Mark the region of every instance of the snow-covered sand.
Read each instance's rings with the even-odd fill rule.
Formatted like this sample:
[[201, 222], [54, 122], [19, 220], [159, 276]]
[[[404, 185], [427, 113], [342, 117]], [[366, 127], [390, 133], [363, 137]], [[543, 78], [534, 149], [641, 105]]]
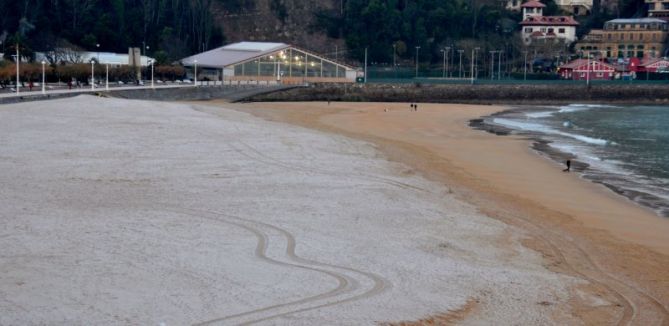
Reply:
[[210, 112], [215, 109], [195, 105], [121, 100], [82, 96], [69, 99], [0, 106], [0, 324], [137, 324], [141, 325], [236, 324], [247, 322], [300, 325], [333, 324], [357, 325], [388, 321], [414, 320], [459, 309], [469, 302], [477, 305], [464, 324], [548, 324], [570, 320], [564, 311], [573, 279], [543, 269], [540, 255], [522, 246], [523, 232], [478, 213], [476, 208], [457, 200], [446, 187], [419, 177], [405, 166], [384, 160], [372, 144], [262, 120], [237, 111]]

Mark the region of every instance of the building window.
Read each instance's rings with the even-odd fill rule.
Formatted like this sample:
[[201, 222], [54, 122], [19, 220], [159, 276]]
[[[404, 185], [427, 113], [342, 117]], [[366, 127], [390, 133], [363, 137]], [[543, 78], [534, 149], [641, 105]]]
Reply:
[[554, 29], [552, 28], [548, 28], [547, 32], [548, 30], [548, 33], [553, 33], [554, 31]]
[[526, 29], [525, 27], [525, 32], [528, 33], [532, 33], [533, 29], [529, 27], [527, 27]]
[[596, 75], [596, 76], [601, 78], [602, 77], [605, 75], [601, 72], [598, 72]]
[[558, 31], [558, 33], [563, 34], [565, 33], [565, 29], [563, 28], [559, 28]]
[[580, 75], [581, 78], [585, 78], [585, 73], [583, 72], [581, 72]]
[[607, 33], [607, 38], [610, 42], [612, 39], [612, 34], [611, 33]]
[[634, 40], [634, 34], [633, 33], [629, 33], [629, 40]]

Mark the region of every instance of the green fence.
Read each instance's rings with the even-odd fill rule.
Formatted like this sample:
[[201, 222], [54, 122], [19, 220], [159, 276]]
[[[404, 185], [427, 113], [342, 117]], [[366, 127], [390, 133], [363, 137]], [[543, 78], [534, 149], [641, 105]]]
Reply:
[[[483, 72], [479, 72], [478, 77], [472, 80], [471, 75], [471, 71], [462, 71], [462, 78], [460, 78], [460, 71], [450, 71], [446, 73], [441, 69], [420, 70], [416, 73], [415, 68], [399, 67], [395, 69], [391, 67], [369, 67], [367, 75], [367, 83], [386, 83], [405, 84], [409, 83], [432, 84], [502, 84], [539, 84], [558, 85], [563, 84], [568, 85], [581, 84], [586, 85], [586, 80], [568, 80], [558, 79], [557, 74], [545, 73], [529, 73], [518, 72], [508, 73], [504, 71], [501, 72], [501, 79], [496, 73], [493, 80], [489, 75], [483, 75]], [[669, 74], [652, 74], [647, 75], [642, 73], [637, 75], [637, 79], [627, 80], [592, 80], [588, 82], [591, 84], [603, 85], [610, 84], [614, 85], [627, 84], [669, 84]]]

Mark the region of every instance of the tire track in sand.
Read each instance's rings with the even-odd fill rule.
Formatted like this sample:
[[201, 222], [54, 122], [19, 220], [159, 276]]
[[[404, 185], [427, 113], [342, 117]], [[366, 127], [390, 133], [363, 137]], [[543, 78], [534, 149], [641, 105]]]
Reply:
[[[308, 270], [325, 274], [336, 279], [338, 283], [337, 287], [329, 291], [301, 299], [269, 306], [240, 313], [195, 323], [194, 325], [207, 325], [219, 323], [240, 324], [251, 324], [296, 313], [323, 308], [370, 297], [379, 294], [392, 285], [383, 278], [375, 274], [347, 267], [324, 263], [300, 257], [294, 252], [297, 244], [294, 236], [286, 230], [270, 224], [251, 220], [228, 214], [198, 209], [171, 208], [167, 205], [161, 209], [185, 215], [221, 222], [239, 227], [252, 233], [258, 240], [255, 253], [258, 258], [269, 263], [286, 267], [297, 268]], [[270, 229], [280, 234], [286, 241], [285, 255], [291, 263], [268, 257], [267, 252], [270, 242], [268, 233], [262, 230], [262, 228]], [[362, 283], [360, 276], [364, 277], [368, 281], [372, 281], [374, 285], [362, 293], [356, 294]], [[254, 224], [261, 227], [251, 226]]]

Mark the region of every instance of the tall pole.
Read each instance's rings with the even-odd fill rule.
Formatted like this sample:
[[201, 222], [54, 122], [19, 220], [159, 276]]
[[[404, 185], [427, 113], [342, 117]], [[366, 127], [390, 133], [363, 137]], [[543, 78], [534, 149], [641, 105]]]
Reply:
[[458, 50], [459, 56], [459, 78], [462, 78], [463, 76], [463, 72], [462, 57], [464, 50]]
[[91, 90], [94, 90], [94, 86], [95, 82], [94, 77], [94, 66], [95, 62], [93, 61], [91, 61]]
[[41, 61], [42, 67], [42, 94], [44, 94], [46, 93], [45, 88], [45, 66], [46, 62], [45, 61]]
[[442, 74], [442, 78], [445, 78], [446, 64], [446, 52], [445, 50], [441, 50], [441, 51], [443, 54], [443, 59]]
[[446, 76], [448, 76], [449, 68], [449, 53], [451, 49], [451, 47], [447, 47], [445, 48], [446, 50]]
[[588, 86], [589, 88], [590, 82], [590, 52], [588, 52], [588, 54], [586, 58], [586, 64], [587, 62], [586, 71], [586, 86]]
[[106, 63], [106, 81], [105, 88], [108, 92], [109, 88], [109, 63]]
[[19, 74], [20, 56], [19, 49], [19, 45], [17, 42], [16, 47], [16, 92], [18, 95], [20, 91], [19, 88], [20, 81]]
[[155, 61], [151, 60], [151, 88], [155, 88], [154, 85], [154, 62]]
[[417, 79], [418, 75], [418, 64], [419, 62], [418, 55], [420, 47], [421, 46], [417, 46], [415, 47], [416, 49], [416, 60], [415, 65], [416, 71], [415, 76]]
[[396, 43], [393, 43], [393, 69], [397, 68], [396, 67]]
[[528, 80], [527, 79], [527, 58], [528, 52], [526, 51], [524, 51], [524, 81]]
[[473, 48], [472, 50], [472, 54], [471, 71], [471, 82], [472, 86], [474, 84], [475, 76], [474, 72], [475, 70], [476, 63], [476, 59], [475, 55], [476, 51], [480, 49], [481, 48]]
[[368, 49], [366, 46], [365, 51], [365, 58], [364, 75], [364, 83], [367, 83], [367, 79], [368, 69], [367, 65], [368, 55]]
[[498, 66], [498, 80], [501, 80], [501, 64], [502, 50], [499, 50], [498, 53], [499, 53]]
[[496, 51], [492, 50], [494, 51], [490, 51], [491, 55], [491, 64], [490, 75], [490, 79], [493, 80], [494, 78], [494, 58]]
[[197, 85], [197, 60], [194, 60], [194, 87], [198, 86]]

